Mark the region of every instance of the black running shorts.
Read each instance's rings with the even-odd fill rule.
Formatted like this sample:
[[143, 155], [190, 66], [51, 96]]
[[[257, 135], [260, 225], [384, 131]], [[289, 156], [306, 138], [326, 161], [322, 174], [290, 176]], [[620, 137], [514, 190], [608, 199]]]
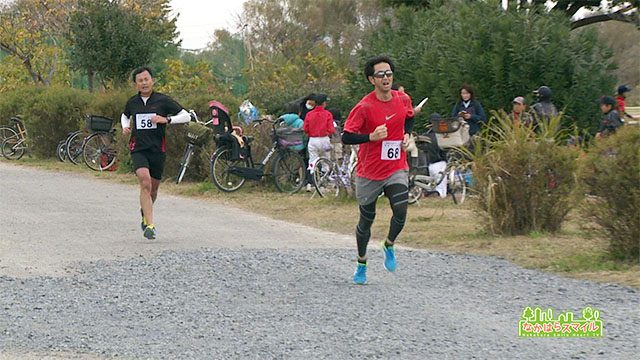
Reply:
[[131, 155], [134, 171], [140, 168], [148, 168], [150, 173], [151, 178], [161, 180], [164, 169], [164, 166], [166, 158], [166, 153], [153, 152], [148, 150], [144, 150], [131, 153]]

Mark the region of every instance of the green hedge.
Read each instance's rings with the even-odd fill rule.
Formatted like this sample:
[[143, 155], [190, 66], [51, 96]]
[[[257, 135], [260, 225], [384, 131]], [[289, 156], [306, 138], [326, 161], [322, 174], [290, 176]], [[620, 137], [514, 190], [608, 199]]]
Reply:
[[7, 114], [7, 118], [15, 114], [21, 114], [27, 129], [29, 143], [32, 154], [42, 158], [54, 157], [57, 144], [59, 140], [65, 138], [68, 132], [76, 130], [78, 124], [83, 118], [86, 112], [88, 104], [92, 101], [93, 95], [85, 91], [63, 87], [54, 86], [50, 87], [33, 87], [21, 88], [4, 94], [0, 100], [0, 113]]
[[[27, 86], [3, 93], [0, 97], [0, 114], [4, 114], [0, 120], [0, 124], [8, 124], [11, 116], [18, 114], [23, 117], [30, 141], [32, 152], [35, 156], [42, 158], [53, 158], [58, 141], [66, 137], [68, 132], [85, 129], [86, 115], [98, 115], [112, 118], [117, 132], [117, 141], [119, 152], [119, 171], [125, 173], [133, 171], [128, 146], [128, 140], [122, 137], [120, 119], [125, 103], [135, 92], [130, 89], [121, 89], [111, 90], [104, 93], [96, 93], [64, 87]], [[229, 107], [234, 120], [241, 100], [227, 94], [215, 96], [202, 92], [195, 95], [175, 98], [184, 108], [195, 110], [202, 121], [210, 120], [208, 101], [215, 99]], [[165, 165], [165, 178], [176, 177], [186, 143], [186, 125], [171, 125], [167, 132], [167, 161]], [[209, 159], [216, 146], [211, 142], [204, 151], [197, 151], [196, 156], [191, 160], [186, 179], [201, 181], [209, 177]]]

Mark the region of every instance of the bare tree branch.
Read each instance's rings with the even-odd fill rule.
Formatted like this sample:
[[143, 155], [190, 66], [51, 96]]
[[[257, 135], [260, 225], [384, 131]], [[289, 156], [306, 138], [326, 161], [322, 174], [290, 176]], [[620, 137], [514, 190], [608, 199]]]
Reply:
[[572, 30], [592, 24], [601, 22], [612, 21], [618, 21], [635, 24], [638, 29], [640, 29], [640, 17], [637, 10], [629, 14], [624, 13], [633, 8], [629, 6], [613, 13], [596, 15], [580, 19], [575, 21], [571, 23], [571, 28]]

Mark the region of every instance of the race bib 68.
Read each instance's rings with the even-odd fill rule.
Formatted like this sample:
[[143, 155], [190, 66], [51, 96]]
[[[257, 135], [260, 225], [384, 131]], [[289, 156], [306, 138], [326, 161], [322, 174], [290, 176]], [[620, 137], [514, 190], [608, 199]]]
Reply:
[[401, 153], [401, 145], [402, 141], [382, 141], [381, 160], [396, 160], [400, 159]]

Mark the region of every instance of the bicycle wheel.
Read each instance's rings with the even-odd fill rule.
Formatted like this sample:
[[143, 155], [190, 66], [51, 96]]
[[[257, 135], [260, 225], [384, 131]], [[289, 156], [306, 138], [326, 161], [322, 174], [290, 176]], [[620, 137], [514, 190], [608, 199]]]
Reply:
[[25, 154], [25, 149], [24, 140], [20, 139], [18, 135], [12, 136], [4, 140], [1, 146], [1, 150], [2, 154], [6, 159], [11, 160], [18, 160]]
[[84, 142], [81, 132], [77, 131], [68, 137], [66, 141], [66, 154], [68, 159], [75, 165], [79, 164], [82, 159], [83, 142]]
[[187, 167], [190, 161], [190, 159], [193, 154], [194, 149], [194, 145], [189, 143], [188, 143], [183, 154], [183, 157], [181, 161], [179, 170], [178, 175], [176, 179], [176, 184], [180, 184], [186, 172]]
[[409, 181], [408, 194], [408, 203], [410, 204], [414, 204], [416, 203], [422, 198], [423, 194], [423, 189], [415, 184], [412, 178], [411, 177]]
[[313, 173], [313, 180], [317, 193], [322, 197], [333, 194], [338, 197], [339, 193], [339, 187], [335, 178], [336, 177], [335, 164], [330, 160], [326, 158], [320, 158], [316, 161]]
[[463, 203], [466, 197], [466, 183], [464, 179], [463, 172], [461, 167], [454, 167], [449, 171], [448, 184], [449, 190], [455, 204], [459, 205]]
[[95, 171], [101, 171], [106, 170], [114, 164], [117, 158], [117, 152], [115, 149], [112, 136], [108, 133], [96, 133], [89, 136], [84, 143], [82, 152], [85, 163], [89, 168]]
[[246, 179], [243, 177], [230, 173], [229, 170], [232, 167], [249, 167], [250, 165], [248, 159], [234, 159], [232, 156], [232, 150], [228, 148], [219, 148], [213, 155], [211, 159], [211, 177], [215, 186], [222, 191], [227, 192], [232, 192], [238, 190], [245, 183]]
[[64, 162], [66, 158], [66, 140], [63, 140], [59, 142], [56, 149], [56, 155], [59, 160], [59, 161]]
[[18, 135], [17, 133], [13, 128], [5, 126], [1, 127], [0, 128], [0, 144], [10, 137], [16, 137], [16, 139]]
[[273, 163], [273, 170], [272, 172], [276, 188], [281, 192], [292, 194], [300, 190], [304, 183], [306, 170], [303, 158], [298, 154], [292, 151], [284, 150], [286, 151], [280, 151]]

